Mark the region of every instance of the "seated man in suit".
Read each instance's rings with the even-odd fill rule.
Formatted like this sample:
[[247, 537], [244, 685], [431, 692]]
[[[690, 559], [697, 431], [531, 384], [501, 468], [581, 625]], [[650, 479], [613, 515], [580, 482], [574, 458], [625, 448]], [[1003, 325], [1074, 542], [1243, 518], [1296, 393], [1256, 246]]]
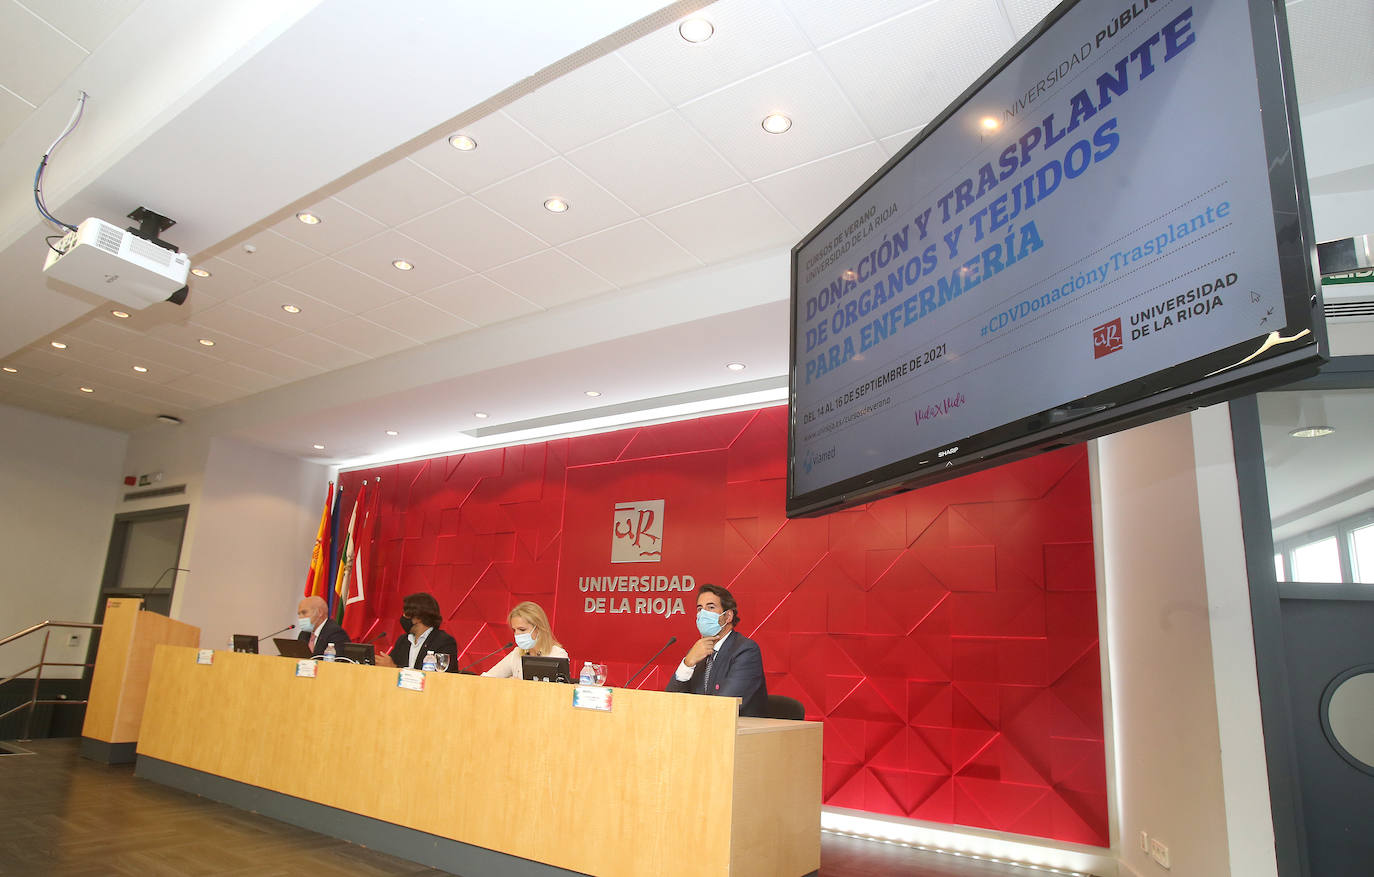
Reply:
[[377, 654], [376, 666], [421, 669], [426, 652], [445, 653], [449, 656], [448, 672], [457, 672], [457, 644], [453, 637], [439, 628], [442, 618], [439, 605], [433, 596], [425, 592], [417, 592], [404, 597], [400, 624], [406, 636], [399, 638], [389, 655]]
[[737, 602], [726, 588], [704, 583], [698, 590], [697, 611], [697, 627], [701, 637], [690, 649], [666, 687], [666, 691], [736, 697], [741, 699], [740, 715], [745, 716], [764, 716], [768, 698], [759, 645], [735, 630], [738, 620]]
[[310, 596], [302, 599], [298, 605], [298, 618], [296, 626], [299, 631], [298, 639], [309, 644], [313, 656], [323, 655], [329, 645], [333, 644], [337, 651], [339, 646], [350, 642], [349, 636], [340, 625], [327, 618], [328, 608], [324, 599], [318, 596]]

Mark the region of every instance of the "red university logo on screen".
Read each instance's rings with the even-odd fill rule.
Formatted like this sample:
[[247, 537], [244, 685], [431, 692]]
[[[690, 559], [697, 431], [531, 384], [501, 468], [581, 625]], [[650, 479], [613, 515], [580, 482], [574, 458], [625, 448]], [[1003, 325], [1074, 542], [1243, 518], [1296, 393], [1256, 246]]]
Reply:
[[659, 562], [662, 558], [664, 499], [645, 501], [617, 502], [614, 507], [613, 529], [611, 563], [630, 563]]
[[1093, 329], [1093, 342], [1094, 358], [1100, 358], [1123, 348], [1122, 324], [1120, 318]]

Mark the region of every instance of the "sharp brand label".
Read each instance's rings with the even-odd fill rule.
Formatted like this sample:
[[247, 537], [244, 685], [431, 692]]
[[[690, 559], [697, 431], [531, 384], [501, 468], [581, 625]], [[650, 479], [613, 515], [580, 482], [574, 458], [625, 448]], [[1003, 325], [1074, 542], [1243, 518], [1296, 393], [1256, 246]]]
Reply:
[[662, 559], [662, 549], [664, 510], [665, 500], [617, 502], [614, 508], [611, 563], [632, 563], [657, 562]]
[[937, 453], [937, 457], [942, 458], [957, 453], [959, 447], [958, 445], [942, 450]]
[[1101, 325], [1093, 329], [1093, 344], [1094, 358], [1100, 358], [1123, 348], [1123, 336], [1121, 319], [1119, 318], [1109, 323]]

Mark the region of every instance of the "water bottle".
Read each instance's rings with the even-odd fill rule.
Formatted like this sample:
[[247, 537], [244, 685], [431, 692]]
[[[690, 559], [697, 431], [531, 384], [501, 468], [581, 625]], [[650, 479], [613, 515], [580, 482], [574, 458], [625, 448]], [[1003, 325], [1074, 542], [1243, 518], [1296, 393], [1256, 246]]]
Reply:
[[328, 644], [326, 649], [323, 654], [323, 660], [333, 662], [336, 657], [336, 651], [335, 644], [331, 642]]
[[579, 685], [591, 686], [596, 684], [596, 674], [595, 669], [590, 662], [585, 662], [580, 672], [579, 679]]
[[437, 670], [437, 663], [434, 651], [426, 651], [426, 653], [422, 663], [422, 671], [433, 672]]

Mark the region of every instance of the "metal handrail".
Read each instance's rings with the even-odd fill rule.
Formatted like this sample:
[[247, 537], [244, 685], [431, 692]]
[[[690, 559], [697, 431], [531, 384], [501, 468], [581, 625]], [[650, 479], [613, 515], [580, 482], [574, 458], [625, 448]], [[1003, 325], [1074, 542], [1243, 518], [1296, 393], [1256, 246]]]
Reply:
[[63, 704], [74, 705], [87, 704], [89, 699], [77, 700], [38, 700], [38, 694], [44, 666], [66, 666], [93, 667], [93, 663], [53, 662], [45, 661], [52, 628], [101, 629], [102, 625], [93, 623], [59, 622], [48, 620], [6, 637], [0, 641], [0, 647], [40, 631], [44, 631], [43, 643], [39, 662], [13, 674], [0, 681], [0, 685], [10, 682], [33, 670], [37, 670], [30, 698], [0, 715], [0, 721], [18, 711], [27, 707], [29, 711], [25, 719], [24, 733], [20, 740], [28, 740], [34, 709], [38, 704]]

